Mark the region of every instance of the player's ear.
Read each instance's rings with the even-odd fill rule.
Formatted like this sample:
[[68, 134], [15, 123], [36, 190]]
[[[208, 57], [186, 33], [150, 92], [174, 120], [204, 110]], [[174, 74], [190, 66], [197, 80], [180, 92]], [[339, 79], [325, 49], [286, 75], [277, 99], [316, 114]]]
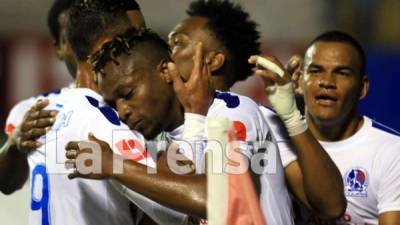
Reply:
[[225, 60], [225, 54], [221, 51], [212, 51], [208, 53], [205, 58], [205, 61], [209, 67], [211, 71], [212, 72], [216, 71], [220, 69], [224, 66]]
[[54, 43], [55, 53], [58, 59], [63, 60], [65, 59], [65, 49], [60, 46], [60, 44], [58, 44]]
[[172, 79], [170, 74], [169, 73], [168, 67], [168, 63], [172, 61], [171, 60], [166, 58], [166, 59], [161, 60], [158, 66], [157, 70], [163, 80], [169, 84], [172, 83]]
[[369, 88], [369, 80], [367, 76], [368, 75], [364, 75], [361, 82], [361, 87], [359, 96], [359, 100], [362, 100], [367, 95]]
[[292, 78], [292, 82], [297, 83], [297, 85], [295, 83], [295, 87], [296, 85], [297, 87], [296, 92], [299, 93], [303, 94], [305, 89], [306, 81], [305, 82], [306, 77], [305, 79], [306, 74], [305, 74], [304, 70], [300, 70], [299, 72], [297, 81], [293, 79]]

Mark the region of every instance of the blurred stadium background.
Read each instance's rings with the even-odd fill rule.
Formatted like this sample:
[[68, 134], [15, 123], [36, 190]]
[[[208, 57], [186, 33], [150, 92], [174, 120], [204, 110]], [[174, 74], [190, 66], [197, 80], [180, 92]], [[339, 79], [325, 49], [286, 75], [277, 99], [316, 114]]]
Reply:
[[[368, 60], [367, 69], [371, 82], [370, 91], [366, 99], [362, 103], [362, 111], [369, 116], [400, 131], [400, 122], [399, 91], [400, 77], [397, 71], [400, 64], [400, 0], [341, 0], [331, 1], [309, 0], [240, 0], [239, 2], [250, 12], [253, 19], [258, 22], [259, 28], [262, 33], [263, 53], [275, 55], [284, 62], [294, 53], [301, 54], [310, 40], [319, 34], [329, 29], [340, 29], [350, 33], [361, 40], [366, 51]], [[0, 116], [2, 130], [8, 112], [13, 105], [22, 99], [55, 89], [67, 85], [71, 80], [64, 65], [55, 58], [46, 25], [47, 12], [53, 0], [0, 0], [0, 91], [1, 101]], [[166, 37], [169, 31], [182, 19], [186, 17], [185, 10], [190, 2], [189, 0], [138, 0], [147, 21], [147, 25]], [[11, 197], [6, 197], [0, 194], [0, 220], [2, 224], [26, 224], [27, 219], [26, 214], [29, 207], [26, 187], [22, 192]], [[237, 88], [254, 96], [260, 97], [260, 93], [255, 86], [260, 83], [255, 78]], [[0, 143], [6, 138], [0, 135]]]

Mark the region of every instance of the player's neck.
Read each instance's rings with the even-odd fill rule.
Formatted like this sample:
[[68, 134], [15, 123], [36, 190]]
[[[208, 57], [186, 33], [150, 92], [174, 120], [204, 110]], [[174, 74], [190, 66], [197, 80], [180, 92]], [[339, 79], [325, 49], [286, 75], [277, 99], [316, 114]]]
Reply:
[[221, 91], [229, 91], [229, 87], [224, 83], [226, 83], [223, 76], [222, 75], [218, 75], [216, 76], [212, 76], [211, 79], [212, 84], [215, 89]]
[[99, 91], [95, 77], [93, 73], [89, 64], [87, 63], [80, 63], [78, 66], [77, 75], [76, 73], [76, 78], [75, 83], [76, 81], [76, 87], [81, 88], [88, 88], [98, 93], [99, 93]]
[[174, 130], [180, 126], [184, 123], [184, 109], [176, 97], [172, 102], [170, 113], [169, 113], [168, 117], [166, 117], [170, 122], [167, 126], [165, 130], [168, 132], [170, 132]]
[[361, 128], [363, 124], [363, 120], [362, 116], [358, 115], [356, 108], [353, 112], [349, 113], [349, 115], [340, 120], [336, 121], [320, 121], [314, 118], [307, 113], [307, 121], [309, 129], [313, 133], [314, 137], [321, 141], [330, 141], [330, 142], [343, 140], [348, 138], [352, 136]]

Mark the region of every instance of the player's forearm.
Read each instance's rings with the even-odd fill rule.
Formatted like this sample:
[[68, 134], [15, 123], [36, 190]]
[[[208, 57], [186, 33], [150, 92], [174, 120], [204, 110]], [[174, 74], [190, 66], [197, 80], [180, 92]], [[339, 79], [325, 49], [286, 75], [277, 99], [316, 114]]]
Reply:
[[26, 181], [28, 177], [29, 173], [29, 167], [26, 154], [19, 151], [16, 146], [9, 141], [8, 141], [1, 147], [0, 154], [0, 191], [5, 195], [11, 194], [22, 187]]
[[204, 218], [206, 213], [206, 175], [201, 175], [187, 176], [174, 174], [161, 168], [159, 168], [155, 174], [148, 174], [147, 167], [131, 161], [124, 161], [124, 173], [117, 174], [113, 174], [112, 177], [131, 189], [159, 203], [185, 213], [195, 215]]
[[346, 199], [343, 192], [343, 181], [339, 170], [329, 156], [318, 142], [308, 130], [300, 134], [291, 137], [293, 143], [297, 151], [298, 160], [303, 176], [303, 181], [305, 194], [309, 203], [315, 211], [319, 213], [321, 217], [334, 218], [340, 217], [344, 212], [346, 208]]

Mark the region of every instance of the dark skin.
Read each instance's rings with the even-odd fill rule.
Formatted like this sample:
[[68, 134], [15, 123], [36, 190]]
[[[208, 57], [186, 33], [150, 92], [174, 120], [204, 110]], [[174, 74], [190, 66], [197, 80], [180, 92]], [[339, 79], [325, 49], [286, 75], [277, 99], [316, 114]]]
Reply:
[[[294, 194], [304, 205], [318, 213], [321, 217], [330, 218], [336, 218], [342, 215], [346, 207], [346, 202], [342, 188], [342, 181], [340, 173], [330, 158], [318, 142], [309, 131], [303, 133], [290, 138], [297, 152], [298, 159], [285, 168], [285, 175], [290, 188]], [[178, 66], [184, 80], [185, 80], [193, 65], [192, 58], [194, 54], [194, 47], [196, 42], [202, 42], [203, 44], [205, 63], [209, 68], [211, 75], [209, 79], [214, 87], [219, 90], [227, 91], [230, 87], [226, 85], [228, 82], [224, 80], [225, 75], [230, 72], [224, 66], [229, 58], [227, 55], [227, 51], [207, 26], [207, 18], [194, 16], [184, 20], [176, 26], [169, 35], [169, 42], [172, 52], [172, 57]], [[278, 79], [273, 73], [264, 70], [259, 72], [261, 76], [264, 75], [265, 79], [269, 83], [274, 83], [283, 84], [290, 81], [289, 74], [284, 79]], [[297, 71], [301, 61], [290, 61], [295, 64], [290, 64], [287, 72], [291, 74]], [[321, 188], [319, 180], [325, 177], [330, 177], [335, 178]], [[192, 92], [188, 92], [179, 100], [182, 102], [191, 102], [190, 97]], [[256, 63], [250, 59], [249, 63]], [[197, 113], [202, 114], [201, 109]]]
[[[171, 82], [172, 78], [168, 69], [168, 60], [159, 57], [156, 63], [148, 61], [153, 57], [137, 57], [155, 52], [153, 48], [145, 45], [137, 49], [129, 56], [124, 55], [118, 58], [119, 66], [109, 62], [105, 69], [106, 76], [99, 79], [100, 87], [106, 99], [111, 103], [115, 103], [120, 114], [129, 126], [140, 131], [148, 138], [153, 137], [153, 133], [159, 133], [161, 129], [154, 132], [146, 128], [158, 129], [157, 121], [153, 121], [139, 111], [136, 115], [130, 111], [139, 106], [143, 109], [153, 110], [154, 105], [161, 108], [167, 108], [171, 111], [176, 110], [174, 115], [165, 115], [160, 120], [165, 121], [165, 130], [174, 129], [183, 123], [182, 107], [175, 96]], [[124, 161], [124, 174], [113, 174], [111, 165], [113, 154], [109, 146], [105, 143], [90, 136], [90, 139], [100, 144], [103, 154], [102, 173], [83, 175], [77, 171], [69, 176], [71, 178], [80, 177], [94, 179], [103, 179], [112, 177], [133, 190], [177, 210], [204, 218], [206, 213], [206, 179], [205, 175], [186, 176], [173, 173], [161, 165], [158, 169], [157, 174], [147, 174], [147, 167], [131, 161]], [[81, 154], [92, 150], [86, 149], [79, 149], [77, 142], [71, 142], [66, 146], [67, 151], [66, 156], [70, 159], [69, 163], [74, 164], [76, 158]], [[190, 79], [198, 79], [202, 71], [206, 71], [202, 65], [201, 45], [199, 45], [195, 59], [195, 66]], [[162, 95], [155, 93], [154, 89], [164, 91]], [[157, 112], [151, 115], [157, 118]], [[181, 90], [186, 86], [180, 86]], [[177, 202], [176, 199], [183, 199]], [[176, 114], [181, 115], [176, 118]], [[169, 111], [161, 111], [164, 113]]]
[[[317, 208], [316, 212], [323, 216], [332, 218], [341, 216], [345, 208], [345, 200], [343, 194], [338, 187], [342, 187], [340, 174], [337, 169], [326, 154], [321, 148], [319, 144], [312, 136], [309, 132], [305, 133], [298, 135], [294, 144], [299, 145], [305, 141], [310, 144], [306, 146], [312, 146], [316, 153], [313, 155], [323, 162], [320, 165], [323, 171], [327, 171], [327, 173], [320, 173], [317, 177], [323, 177], [327, 174], [332, 177], [338, 177], [338, 179], [332, 179], [335, 183], [331, 185], [323, 192], [315, 192], [311, 187], [320, 180], [314, 178], [317, 170], [310, 163], [304, 168], [300, 168], [296, 161], [286, 172], [291, 173], [287, 176], [295, 190], [301, 190], [294, 193], [308, 206]], [[191, 73], [187, 70], [193, 65], [189, 60], [193, 55], [194, 38], [206, 38], [210, 37], [208, 29], [204, 29], [206, 22], [205, 18], [193, 17], [185, 21], [182, 25], [178, 26], [170, 36], [170, 42], [172, 49], [172, 55], [179, 68], [182, 76], [170, 76], [173, 77], [183, 77], [178, 79], [187, 80], [187, 74]], [[225, 56], [222, 50], [217, 50], [218, 42], [210, 45], [204, 44], [204, 64], [209, 68], [205, 69], [210, 73], [210, 80], [216, 77], [217, 79], [213, 85], [223, 87], [220, 89], [227, 89], [222, 85], [226, 82], [217, 82], [222, 76], [216, 74], [220, 72], [225, 60]], [[179, 99], [185, 107], [185, 111], [189, 111], [190, 107], [190, 94], [196, 92], [190, 91], [181, 91], [184, 90], [190, 90], [190, 82], [186, 82], [186, 87], [180, 90], [176, 88], [181, 94]], [[120, 104], [119, 109], [125, 114], [131, 114], [131, 109]], [[176, 68], [171, 64], [169, 67], [171, 74], [176, 74]], [[193, 37], [185, 32], [189, 32], [192, 26], [195, 31]], [[204, 115], [204, 109], [197, 109], [190, 112], [196, 112]], [[131, 119], [132, 125], [140, 129], [138, 123]], [[329, 194], [331, 201], [325, 201], [327, 191]], [[302, 145], [303, 153], [308, 153], [308, 147], [306, 150], [303, 143]], [[308, 160], [312, 154], [306, 154], [305, 159]], [[304, 179], [301, 169], [305, 171], [306, 176]], [[174, 82], [175, 87], [181, 82]], [[303, 181], [307, 182], [308, 186], [304, 186]], [[331, 188], [338, 195], [333, 195]], [[188, 201], [186, 208], [191, 207]], [[127, 96], [131, 90], [127, 90]], [[304, 164], [304, 160], [298, 160]], [[167, 82], [171, 81], [167, 79]]]
[[41, 100], [31, 107], [31, 108], [25, 115], [23, 121], [13, 132], [9, 137], [6, 143], [2, 147], [0, 151], [0, 189], [3, 194], [11, 194], [23, 186], [29, 176], [29, 167], [27, 159], [27, 156], [42, 145], [36, 139], [45, 134], [51, 127], [54, 124], [56, 112], [51, 110], [43, 110], [48, 104], [48, 100]]
[[[29, 166], [27, 160], [27, 156], [41, 145], [35, 140], [45, 134], [47, 130], [49, 130], [55, 121], [56, 112], [43, 109], [48, 105], [48, 100], [44, 100], [37, 103], [26, 113], [22, 122], [14, 131], [5, 144], [1, 147], [0, 154], [0, 191], [6, 194], [11, 194], [20, 189], [29, 177]], [[59, 15], [58, 20], [60, 27], [60, 34], [55, 46], [55, 52], [58, 58], [66, 63], [68, 70], [74, 78], [75, 77], [76, 67], [76, 62], [71, 49], [66, 40], [66, 27], [68, 19], [68, 9]]]
[[204, 59], [207, 66], [211, 73], [210, 79], [215, 89], [226, 91], [230, 89], [225, 84], [224, 77], [221, 69], [225, 62], [226, 58], [224, 49], [222, 44], [214, 38], [214, 34], [208, 29], [207, 24], [208, 21], [205, 17], [190, 17], [180, 23], [170, 32], [168, 42], [172, 52], [171, 56], [175, 63], [179, 66], [179, 70], [185, 82], [187, 80], [193, 66], [193, 62], [192, 58], [194, 57], [196, 44], [200, 42], [203, 44], [203, 49]]
[[[15, 191], [21, 188], [29, 176], [29, 166], [27, 160], [28, 154], [40, 147], [40, 143], [35, 140], [45, 134], [51, 127], [55, 120], [55, 111], [42, 110], [48, 105], [48, 100], [44, 100], [35, 105], [27, 112], [23, 121], [10, 138], [0, 151], [0, 190], [5, 194], [11, 194]], [[65, 62], [70, 74], [77, 81], [77, 87], [85, 87], [93, 90], [98, 91], [96, 83], [93, 79], [90, 64], [81, 62], [77, 67], [78, 60], [76, 60], [73, 52], [67, 40], [67, 37], [68, 9], [59, 15], [58, 20], [60, 27], [59, 41], [54, 41], [56, 57]], [[144, 18], [140, 11], [136, 10], [127, 11], [128, 18], [132, 26], [140, 27], [145, 26]], [[98, 41], [94, 48], [99, 48], [101, 44], [111, 39], [110, 37], [106, 37]], [[145, 215], [144, 220], [139, 224], [155, 224], [152, 220]]]
[[[369, 83], [366, 75], [360, 73], [361, 64], [359, 56], [356, 50], [351, 46], [345, 43], [329, 42], [317, 42], [308, 49], [305, 56], [304, 63], [303, 75], [300, 79], [300, 86], [302, 89], [307, 109], [306, 115], [308, 124], [311, 131], [318, 139], [331, 142], [343, 140], [352, 136], [359, 130], [363, 123], [362, 116], [357, 113], [358, 101], [364, 98], [368, 91]], [[392, 225], [399, 224], [400, 218], [400, 211], [392, 211], [379, 214], [379, 225]]]
[[69, 13], [67, 12], [70, 10], [66, 10], [60, 14], [58, 18], [58, 22], [60, 26], [60, 31], [59, 38], [58, 42], [54, 45], [55, 49], [56, 56], [62, 61], [64, 61], [69, 72], [71, 76], [75, 79], [77, 71], [77, 62], [73, 52], [67, 40], [67, 31], [66, 29], [69, 17]]
[[152, 139], [163, 130], [167, 131], [171, 131], [183, 123], [183, 112], [179, 103], [175, 96], [170, 84], [165, 81], [164, 75], [157, 76], [148, 73], [154, 73], [154, 67], [165, 67], [166, 61], [159, 65], [149, 62], [146, 57], [136, 57], [136, 61], [130, 60], [129, 56], [124, 55], [119, 58], [121, 66], [117, 67], [110, 63], [105, 67], [106, 77], [99, 76], [99, 88], [103, 91], [103, 95], [106, 101], [116, 106], [121, 120], [125, 122], [129, 127], [138, 131], [144, 135], [146, 139]]
[[[80, 62], [76, 61], [78, 62], [78, 69], [77, 73], [76, 86], [82, 88], [88, 88], [97, 92], [100, 93], [98, 86], [96, 77], [93, 73], [90, 63], [86, 61]], [[141, 12], [137, 10], [131, 10], [126, 12], [129, 20], [130, 25], [138, 28], [146, 26], [144, 18]], [[93, 53], [99, 50], [103, 44], [109, 41], [116, 35], [120, 33], [129, 28], [128, 26], [122, 25], [115, 28], [113, 32], [110, 36], [104, 36], [99, 39], [93, 46], [92, 54]], [[138, 223], [141, 225], [145, 225], [156, 224], [151, 218], [144, 214], [142, 220]], [[136, 212], [137, 206], [132, 203], [130, 203], [131, 210]], [[132, 212], [132, 216], [135, 217], [135, 216]]]

